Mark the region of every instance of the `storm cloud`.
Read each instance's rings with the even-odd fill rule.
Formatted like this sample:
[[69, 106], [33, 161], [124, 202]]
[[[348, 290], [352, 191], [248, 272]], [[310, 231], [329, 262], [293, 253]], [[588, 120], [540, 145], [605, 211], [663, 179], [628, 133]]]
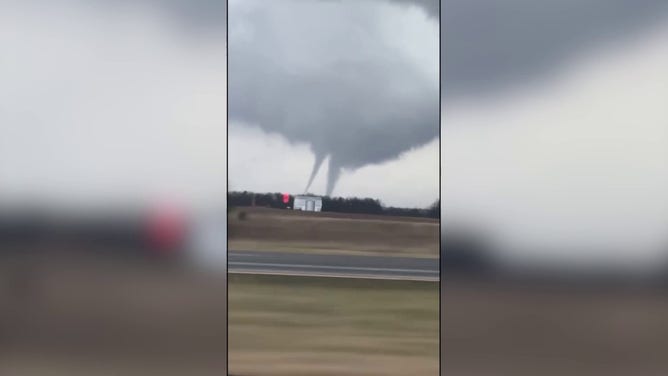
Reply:
[[114, 14], [132, 14], [143, 9], [169, 21], [174, 29], [180, 29], [183, 33], [200, 36], [204, 33], [214, 33], [214, 37], [222, 41], [220, 34], [225, 35], [227, 28], [226, 22], [227, 12], [227, 0], [95, 0], [91, 1], [71, 0], [59, 0], [60, 3], [67, 6], [88, 7]]
[[571, 59], [577, 56], [633, 36], [665, 17], [668, 6], [666, 0], [545, 0], [541, 1], [521, 0], [447, 0], [441, 2], [441, 74], [443, 99], [472, 98], [478, 96], [498, 95], [531, 82], [552, 76]]
[[325, 2], [282, 1], [278, 3], [230, 4], [229, 55], [229, 119], [257, 126], [270, 133], [279, 133], [292, 142], [308, 143], [315, 155], [315, 163], [307, 187], [324, 161], [329, 160], [327, 195], [331, 194], [342, 169], [356, 169], [366, 165], [379, 163], [398, 157], [401, 153], [425, 144], [438, 136], [439, 106], [438, 81], [438, 20], [423, 15], [423, 22], [431, 25], [436, 35], [419, 46], [434, 56], [432, 60], [418, 62], [401, 48], [388, 42], [383, 34], [378, 5], [397, 7], [393, 2], [361, 2], [353, 1]]

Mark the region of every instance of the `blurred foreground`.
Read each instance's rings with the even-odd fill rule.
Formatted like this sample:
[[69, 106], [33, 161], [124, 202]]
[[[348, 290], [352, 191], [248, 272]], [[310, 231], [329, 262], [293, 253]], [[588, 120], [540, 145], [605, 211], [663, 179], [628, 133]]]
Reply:
[[452, 234], [443, 238], [441, 286], [441, 375], [563, 375], [567, 374], [590, 375], [663, 375], [668, 367], [664, 350], [668, 344], [668, 287], [664, 273], [640, 273], [632, 268], [616, 269], [603, 266], [583, 268], [565, 268], [561, 265], [531, 264], [511, 267], [487, 248], [479, 237], [456, 236]]
[[617, 288], [611, 285], [595, 286], [554, 284], [451, 278], [442, 278], [441, 312], [442, 318], [441, 343], [441, 375], [556, 375], [664, 375], [668, 366], [664, 351], [668, 345], [668, 303], [666, 291], [653, 289]]
[[[44, 216], [4, 217], [1, 235], [0, 264], [0, 375], [224, 375], [226, 367], [226, 279], [224, 263], [219, 263], [217, 270], [198, 267], [196, 254], [206, 254], [204, 244], [224, 255], [224, 243], [205, 242], [192, 236], [200, 226], [178, 226], [180, 222], [168, 216], [142, 221], [140, 217], [88, 216], [86, 220], [68, 220], [62, 214], [50, 221]], [[224, 222], [216, 224], [217, 232], [224, 236], [225, 231]]]

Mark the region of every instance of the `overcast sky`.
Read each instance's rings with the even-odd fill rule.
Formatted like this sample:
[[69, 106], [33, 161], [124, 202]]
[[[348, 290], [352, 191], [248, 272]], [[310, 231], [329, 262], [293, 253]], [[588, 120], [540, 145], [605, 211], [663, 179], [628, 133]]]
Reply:
[[3, 201], [21, 198], [33, 203], [36, 199], [68, 205], [117, 202], [125, 204], [148, 199], [176, 199], [204, 204], [225, 203], [225, 132], [226, 106], [225, 3], [220, 1], [179, 1], [175, 0], [109, 1], [54, 0], [49, 2], [0, 0], [0, 44], [2, 48], [0, 64], [0, 197]]
[[571, 267], [611, 265], [627, 267], [657, 265], [658, 256], [663, 263], [668, 250], [668, 117], [665, 102], [668, 95], [668, 3], [662, 0], [540, 0], [447, 0], [442, 8], [443, 88], [442, 127], [442, 204], [444, 227], [464, 223], [487, 234], [509, 259], [516, 261], [565, 262]]
[[324, 195], [329, 189], [337, 196], [366, 196], [380, 199], [387, 205], [426, 207], [438, 199], [438, 18], [433, 15], [435, 1], [427, 8], [400, 1], [314, 1], [284, 0], [275, 2], [257, 1], [231, 1], [229, 12], [229, 103], [230, 119], [229, 142], [230, 152], [229, 169], [230, 189], [298, 193], [304, 192], [316, 162], [324, 163], [308, 191]]

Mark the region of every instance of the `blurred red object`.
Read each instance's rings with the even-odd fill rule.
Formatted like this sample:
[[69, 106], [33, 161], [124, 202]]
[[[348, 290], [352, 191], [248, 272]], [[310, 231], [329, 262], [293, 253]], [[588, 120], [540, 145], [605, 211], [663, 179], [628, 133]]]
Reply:
[[160, 255], [165, 256], [177, 252], [184, 242], [186, 233], [186, 218], [183, 211], [172, 205], [163, 205], [151, 212], [148, 219], [147, 228], [148, 238], [150, 249]]

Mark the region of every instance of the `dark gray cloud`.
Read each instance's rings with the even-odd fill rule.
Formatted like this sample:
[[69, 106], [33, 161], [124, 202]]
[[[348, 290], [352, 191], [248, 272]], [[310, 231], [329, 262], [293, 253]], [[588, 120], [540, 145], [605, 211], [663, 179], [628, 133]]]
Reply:
[[[154, 6], [163, 8], [168, 16], [189, 30], [199, 31], [203, 31], [213, 30], [222, 32], [226, 32], [227, 26], [226, 22], [227, 6], [227, 0], [139, 0], [139, 2], [143, 2]], [[138, 0], [123, 0], [137, 3]]]
[[[282, 1], [277, 5], [264, 6], [237, 13], [230, 8], [229, 67], [229, 119], [257, 125], [267, 131], [280, 133], [291, 141], [308, 143], [317, 157], [311, 180], [322, 162], [329, 156], [329, 170], [327, 193], [331, 194], [342, 168], [353, 169], [398, 157], [403, 152], [422, 145], [438, 136], [439, 106], [437, 76], [432, 77], [406, 54], [388, 45], [378, 27], [374, 26], [374, 2], [355, 7], [358, 2], [308, 2]], [[426, 42], [423, 47], [436, 49], [439, 45]], [[433, 51], [435, 68], [438, 54]]]
[[181, 29], [185, 34], [198, 34], [212, 32], [218, 35], [225, 35], [227, 28], [226, 22], [227, 8], [227, 0], [96, 0], [92, 1], [84, 0], [57, 0], [63, 3], [71, 3], [81, 6], [89, 6], [100, 7], [113, 14], [132, 13], [139, 8], [148, 9], [169, 20], [175, 28]]
[[668, 1], [661, 0], [449, 0], [443, 0], [441, 7], [442, 90], [444, 98], [496, 93], [519, 84], [549, 75], [573, 57], [619, 40], [645, 28], [666, 16]]
[[412, 5], [420, 7], [427, 13], [427, 15], [433, 18], [438, 18], [439, 10], [439, 0], [389, 0], [391, 1], [400, 4], [408, 5]]
[[[428, 16], [432, 17], [437, 18], [439, 13], [439, 0], [372, 0], [374, 1], [383, 2], [387, 3], [388, 2], [394, 3], [406, 6], [416, 6], [422, 8], [426, 12]], [[341, 1], [347, 1], [345, 0], [319, 0], [322, 1], [328, 2]], [[312, 0], [303, 0], [306, 1], [314, 1]]]

